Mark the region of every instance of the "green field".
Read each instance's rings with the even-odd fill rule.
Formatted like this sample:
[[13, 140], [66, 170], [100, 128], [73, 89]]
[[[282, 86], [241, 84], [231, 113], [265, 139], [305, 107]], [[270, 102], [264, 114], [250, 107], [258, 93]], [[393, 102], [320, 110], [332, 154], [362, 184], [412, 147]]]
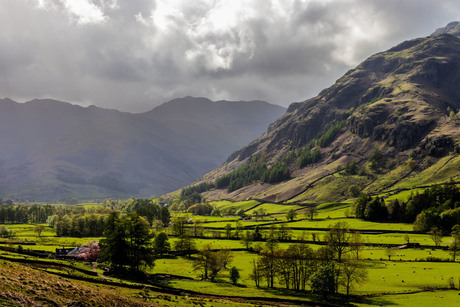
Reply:
[[[275, 280], [275, 288], [257, 287], [251, 277], [253, 260], [259, 259], [257, 252], [245, 250], [245, 246], [241, 240], [227, 239], [225, 228], [229, 223], [234, 234], [238, 222], [246, 230], [252, 231], [259, 224], [262, 234], [267, 235], [275, 225], [275, 230], [284, 224], [294, 240], [300, 239], [307, 240], [314, 251], [324, 246], [324, 239], [330, 227], [339, 222], [345, 222], [348, 228], [360, 231], [364, 246], [361, 252], [361, 257], [367, 268], [368, 281], [350, 290], [356, 305], [391, 305], [416, 306], [421, 302], [432, 302], [443, 300], [449, 303], [458, 298], [458, 291], [444, 289], [450, 288], [449, 280], [453, 278], [455, 287], [459, 287], [460, 270], [459, 263], [451, 262], [452, 256], [448, 250], [435, 247], [432, 238], [426, 234], [412, 233], [412, 224], [370, 222], [350, 217], [351, 203], [329, 203], [318, 206], [317, 213], [311, 221], [304, 216], [305, 209], [300, 206], [265, 203], [254, 201], [237, 202], [221, 201], [213, 202], [214, 206], [227, 210], [230, 208], [243, 209], [250, 219], [243, 219], [233, 216], [197, 216], [187, 215], [191, 221], [200, 220], [207, 237], [194, 239], [197, 250], [210, 243], [213, 249], [232, 249], [232, 261], [229, 266], [234, 266], [239, 270], [240, 278], [237, 285], [231, 285], [229, 278], [229, 272], [225, 269], [219, 274], [215, 282], [202, 281], [200, 272], [193, 270], [194, 255], [191, 259], [181, 256], [175, 256], [157, 259], [153, 268], [149, 268], [147, 272], [161, 276], [173, 276], [165, 283], [169, 287], [211, 295], [219, 295], [223, 293], [228, 296], [251, 298], [281, 298], [299, 302], [322, 299], [308, 293], [298, 293], [283, 290], [283, 283], [279, 280]], [[98, 238], [88, 237], [80, 238], [56, 236], [54, 230], [46, 226], [39, 238], [35, 230], [35, 225], [25, 224], [7, 224], [6, 227], [15, 234], [14, 238], [4, 240], [0, 246], [28, 251], [46, 251], [52, 253], [58, 248], [77, 246]], [[63, 269], [55, 266], [57, 260], [49, 259], [50, 267], [42, 270], [51, 273], [84, 276], [95, 279], [80, 270], [92, 271], [92, 267], [78, 262], [73, 262], [77, 269]], [[17, 259], [35, 259], [34, 257], [0, 250], [0, 255]], [[411, 243], [419, 243], [426, 248], [404, 248], [407, 233]], [[287, 221], [285, 214], [289, 209], [295, 209], [298, 214], [294, 221]], [[404, 191], [387, 197], [403, 199], [409, 196], [410, 192]], [[278, 242], [277, 248], [286, 249], [295, 242]], [[453, 238], [444, 236], [440, 245], [446, 247]], [[260, 248], [266, 245], [264, 241], [252, 242], [252, 247]], [[169, 241], [172, 247], [179, 238], [170, 235]], [[391, 261], [389, 261], [386, 244], [392, 246]], [[255, 216], [259, 209], [263, 209], [265, 216]], [[99, 204], [84, 204], [89, 208], [98, 208]], [[338, 293], [345, 293], [345, 288], [341, 285]], [[184, 304], [184, 300], [176, 300], [177, 305]], [[216, 232], [220, 232], [220, 238], [213, 238]], [[69, 263], [60, 259], [58, 263]], [[171, 235], [172, 229], [165, 229]], [[440, 260], [445, 262], [434, 262], [430, 260]], [[231, 304], [244, 304], [239, 301]], [[103, 271], [98, 267], [98, 273]], [[193, 224], [187, 226], [192, 228]]]

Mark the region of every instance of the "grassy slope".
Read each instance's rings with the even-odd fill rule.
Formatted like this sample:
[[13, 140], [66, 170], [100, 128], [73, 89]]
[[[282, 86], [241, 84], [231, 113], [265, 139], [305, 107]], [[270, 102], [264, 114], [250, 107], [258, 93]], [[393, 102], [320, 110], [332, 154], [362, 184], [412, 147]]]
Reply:
[[114, 289], [112, 287], [100, 285], [95, 286], [84, 282], [78, 282], [51, 275], [41, 271], [35, 270], [27, 266], [2, 260], [0, 260], [0, 304], [23, 305], [45, 304], [64, 305], [72, 302], [79, 302], [90, 305], [120, 306], [124, 305], [139, 306], [158, 305], [156, 304], [147, 304], [135, 297], [140, 290]]

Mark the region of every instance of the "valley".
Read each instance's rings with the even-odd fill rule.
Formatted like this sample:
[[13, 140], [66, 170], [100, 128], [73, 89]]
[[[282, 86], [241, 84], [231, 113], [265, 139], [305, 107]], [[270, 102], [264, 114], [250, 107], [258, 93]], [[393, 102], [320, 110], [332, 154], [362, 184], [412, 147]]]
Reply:
[[0, 101], [0, 140], [9, 146], [0, 148], [0, 280], [0, 304], [7, 306], [128, 306], [385, 306], [458, 305], [460, 286], [460, 70], [460, 23], [454, 23], [430, 36], [409, 40], [369, 57], [315, 97], [291, 104], [287, 110], [261, 101], [231, 102], [188, 97], [171, 101], [145, 113], [135, 114], [89, 107], [85, 108], [50, 100], [36, 100], [21, 104], [7, 99]]

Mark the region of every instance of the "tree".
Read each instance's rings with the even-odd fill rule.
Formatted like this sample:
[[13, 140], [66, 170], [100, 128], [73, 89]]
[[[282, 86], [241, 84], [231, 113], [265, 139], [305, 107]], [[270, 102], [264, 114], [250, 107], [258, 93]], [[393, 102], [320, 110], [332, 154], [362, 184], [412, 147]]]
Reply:
[[202, 237], [204, 232], [203, 224], [202, 220], [198, 219], [194, 219], [193, 228], [193, 236], [196, 237]]
[[376, 197], [366, 203], [366, 207], [364, 211], [364, 219], [372, 221], [376, 221], [385, 219], [387, 217], [388, 213], [388, 212], [383, 199], [378, 197]]
[[193, 270], [196, 271], [200, 271], [202, 275], [202, 280], [207, 280], [208, 278], [209, 265], [211, 256], [212, 250], [211, 244], [208, 243], [203, 246], [199, 252], [193, 264]]
[[385, 158], [382, 153], [378, 148], [376, 148], [371, 155], [369, 159], [370, 164], [370, 168], [374, 171], [379, 171], [383, 168], [385, 168], [386, 161]]
[[241, 237], [242, 245], [243, 243], [248, 251], [251, 249], [251, 246], [253, 238], [253, 234], [249, 230], [245, 230], [247, 231], [243, 233]]
[[82, 244], [84, 245], [81, 247], [82, 251], [77, 256], [78, 258], [82, 258], [86, 261], [91, 262], [97, 261], [98, 258], [100, 253], [100, 248], [98, 244], [95, 240]]
[[240, 277], [239, 271], [234, 265], [230, 270], [230, 279], [234, 286], [235, 285], [236, 285], [238, 280]]
[[355, 197], [359, 196], [361, 189], [359, 186], [355, 185], [350, 185], [348, 189], [348, 195], [353, 196], [351, 197]]
[[436, 246], [440, 246], [440, 245], [442, 241], [442, 231], [435, 226], [434, 228], [433, 226], [429, 232], [429, 233], [435, 245]]
[[4, 225], [2, 225], [0, 229], [0, 237], [3, 238], [10, 238], [14, 236], [14, 235], [13, 231], [8, 230], [8, 228]]
[[311, 219], [309, 220], [313, 220], [315, 218], [313, 217], [317, 215], [317, 210], [316, 206], [314, 207], [309, 207], [307, 208], [305, 213], [305, 217]]
[[145, 266], [150, 267], [154, 266], [154, 250], [152, 246], [152, 242], [153, 236], [150, 232], [150, 226], [147, 220], [134, 213], [130, 213], [123, 219], [126, 235], [127, 233], [128, 257], [128, 265], [133, 272], [139, 272], [141, 268]]
[[165, 232], [161, 232], [155, 237], [154, 242], [154, 246], [155, 254], [159, 255], [160, 257], [169, 252], [171, 247], [170, 248], [170, 243], [169, 243], [167, 234]]
[[184, 216], [178, 216], [174, 218], [172, 224], [172, 230], [174, 234], [175, 235], [179, 237], [185, 235], [186, 231], [186, 227], [185, 226], [187, 222], [187, 218]]
[[232, 236], [232, 228], [231, 224], [227, 223], [225, 227], [226, 235], [226, 236], [229, 240]]
[[253, 237], [253, 241], [258, 241], [262, 240], [263, 237], [262, 232], [260, 228], [260, 225], [256, 225], [256, 228], [255, 226], [254, 232], [252, 232]]
[[388, 261], [391, 261], [391, 257], [395, 254], [395, 249], [388, 247], [385, 251], [388, 258]]
[[[109, 216], [105, 225], [103, 238], [100, 241], [100, 247], [101, 251], [100, 256], [100, 261], [105, 262], [112, 266], [115, 271], [121, 271], [128, 261], [128, 256], [126, 253], [128, 246], [126, 239], [126, 235], [125, 230], [122, 223], [119, 212], [112, 212]], [[57, 225], [60, 223], [58, 221]]]
[[456, 259], [456, 254], [460, 249], [460, 225], [458, 224], [454, 226], [453, 226], [451, 234], [453, 239], [451, 244], [449, 247], [449, 248], [452, 252], [453, 258], [454, 263]]
[[275, 252], [274, 248], [264, 247], [260, 253], [259, 265], [265, 278], [267, 282], [267, 287], [273, 288], [274, 286], [274, 280], [276, 276], [277, 271], [276, 270], [276, 263]]
[[260, 286], [260, 282], [262, 279], [262, 271], [260, 261], [256, 261], [254, 258], [252, 262], [253, 263], [253, 267], [252, 272], [249, 277], [253, 280], [254, 280], [256, 287], [259, 288]]
[[292, 235], [292, 231], [283, 224], [282, 223], [278, 230], [277, 236], [277, 240], [281, 242], [289, 241], [290, 240]]
[[202, 279], [207, 280], [209, 278], [213, 282], [220, 271], [227, 268], [227, 265], [232, 261], [232, 256], [229, 250], [225, 250], [213, 251], [211, 244], [205, 244], [199, 252], [193, 264], [193, 270], [202, 272]]
[[440, 217], [438, 213], [433, 210], [428, 209], [424, 210], [419, 214], [417, 216], [413, 227], [415, 231], [426, 232], [427, 232], [432, 228], [437, 226], [434, 225], [439, 225], [440, 223]]
[[404, 237], [403, 237], [406, 242], [406, 244], [410, 244], [410, 237], [408, 233], [405, 233]]
[[163, 206], [165, 207], [161, 207], [160, 212], [160, 220], [163, 224], [164, 227], [167, 227], [169, 225], [171, 218], [170, 212], [168, 208], [169, 207]]
[[344, 285], [346, 288], [346, 293], [349, 297], [349, 292], [351, 287], [355, 284], [359, 284], [367, 280], [367, 272], [366, 268], [364, 264], [357, 260], [348, 258], [341, 263], [341, 276], [339, 280], [340, 284]]
[[232, 261], [233, 257], [229, 249], [223, 249], [216, 252], [212, 252], [211, 255], [209, 264], [210, 274], [209, 276], [211, 281], [214, 281], [220, 271], [221, 271], [228, 268], [227, 267], [230, 263]]
[[364, 242], [359, 231], [353, 233], [351, 239], [349, 243], [350, 249], [350, 251], [353, 255], [356, 260], [360, 259], [360, 253], [364, 245]]
[[[277, 262], [279, 270], [282, 272], [285, 272], [283, 278], [285, 282], [289, 282], [294, 290], [305, 290], [308, 281], [315, 267], [314, 254], [313, 250], [306, 244], [303, 243], [299, 244], [290, 244], [285, 253], [277, 253], [284, 258]], [[283, 265], [285, 269], [280, 269]], [[286, 288], [290, 285], [286, 284]]]
[[40, 237], [42, 232], [43, 232], [44, 228], [44, 226], [40, 224], [38, 225], [36, 225], [34, 229], [34, 232], [38, 235], [36, 236]]
[[363, 219], [365, 215], [364, 214], [367, 204], [371, 199], [371, 197], [366, 195], [367, 194], [362, 194], [357, 197], [357, 198], [354, 205], [355, 216], [358, 218]]
[[139, 272], [143, 266], [154, 266], [154, 252], [152, 246], [152, 237], [149, 224], [147, 220], [134, 213], [130, 213], [125, 216], [121, 217], [118, 212], [112, 212], [109, 216], [104, 231], [104, 235], [100, 242], [100, 246], [101, 252], [100, 257], [101, 261], [109, 263], [113, 267], [115, 271], [122, 271], [125, 267], [129, 267], [134, 272]]
[[329, 264], [320, 267], [317, 272], [313, 274], [312, 278], [310, 280], [310, 284], [312, 292], [320, 294], [324, 297], [328, 294], [335, 293], [336, 289], [335, 269], [333, 264]]
[[286, 217], [288, 221], [292, 221], [296, 218], [297, 214], [295, 210], [296, 209], [291, 209], [286, 213]]
[[179, 252], [182, 252], [187, 255], [188, 259], [189, 257], [190, 259], [192, 252], [196, 250], [196, 245], [192, 237], [184, 235], [180, 237], [179, 238], [179, 239], [175, 241], [174, 245], [174, 249]]
[[242, 232], [243, 232], [244, 228], [241, 221], [237, 221], [235, 227], [234, 237], [237, 239], [239, 239]]
[[346, 233], [348, 225], [344, 222], [338, 222], [330, 229], [325, 238], [328, 245], [335, 253], [337, 257], [338, 262], [341, 262], [342, 255], [348, 246], [349, 238]]

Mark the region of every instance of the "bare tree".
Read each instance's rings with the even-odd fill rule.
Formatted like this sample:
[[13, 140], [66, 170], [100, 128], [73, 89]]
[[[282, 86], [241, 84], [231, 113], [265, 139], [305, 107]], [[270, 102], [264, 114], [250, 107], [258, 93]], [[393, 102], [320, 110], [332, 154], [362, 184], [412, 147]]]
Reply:
[[338, 262], [341, 262], [342, 256], [346, 249], [347, 249], [350, 238], [347, 234], [347, 229], [348, 225], [344, 222], [337, 222], [329, 231], [325, 237], [326, 241], [332, 250], [336, 253]]
[[354, 284], [360, 284], [367, 280], [367, 271], [365, 265], [361, 261], [349, 258], [350, 257], [345, 257], [344, 261], [340, 264], [341, 266], [341, 275], [339, 279], [339, 283], [346, 287], [346, 293], [348, 297], [350, 290]]

